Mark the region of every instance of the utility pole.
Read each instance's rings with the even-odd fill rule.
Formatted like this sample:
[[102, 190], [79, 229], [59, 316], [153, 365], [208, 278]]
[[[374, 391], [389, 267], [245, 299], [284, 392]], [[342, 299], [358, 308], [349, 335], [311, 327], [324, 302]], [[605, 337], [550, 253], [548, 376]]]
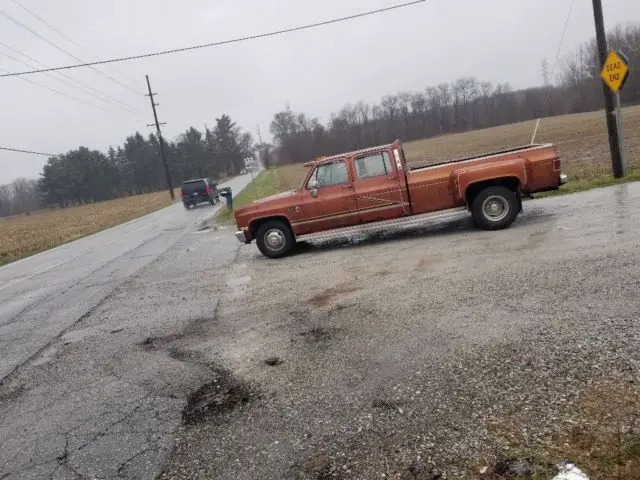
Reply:
[[[264, 150], [264, 144], [261, 135], [259, 124], [257, 124], [257, 132], [260, 144], [260, 154], [263, 155], [264, 155], [265, 161], [266, 164], [266, 156]], [[262, 166], [266, 169], [268, 169], [269, 165], [264, 165]]]
[[[620, 123], [618, 118], [619, 112], [616, 108], [616, 100], [614, 95], [606, 84], [602, 83], [605, 100], [605, 110], [608, 132], [612, 163], [613, 174], [615, 178], [620, 178], [624, 176], [625, 172], [619, 127]], [[593, 6], [597, 41], [600, 64], [600, 70], [606, 62], [608, 52], [601, 0], [593, 0]]]
[[[161, 132], [160, 125], [166, 124], [166, 122], [159, 123], [156, 108], [159, 104], [155, 103], [154, 98], [157, 94], [152, 92], [148, 75], [145, 75], [148, 88], [148, 96], [149, 96], [153, 112], [161, 153], [163, 163], [165, 172], [167, 185], [172, 202], [175, 199], [174, 188], [169, 168], [164, 145], [164, 140]], [[155, 124], [149, 124], [148, 127], [153, 127]]]

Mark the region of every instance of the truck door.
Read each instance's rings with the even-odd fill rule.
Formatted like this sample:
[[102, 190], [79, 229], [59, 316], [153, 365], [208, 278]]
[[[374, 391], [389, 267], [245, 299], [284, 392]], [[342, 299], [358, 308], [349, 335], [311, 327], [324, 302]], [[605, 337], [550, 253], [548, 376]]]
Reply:
[[360, 222], [352, 176], [347, 163], [345, 159], [319, 165], [313, 171], [302, 191], [301, 206], [304, 220], [293, 224], [295, 234], [306, 234], [336, 228], [354, 225]]
[[358, 209], [363, 223], [390, 219], [400, 217], [408, 213], [408, 201], [406, 193], [402, 188], [400, 175], [405, 173], [399, 172], [394, 162], [390, 151], [385, 150], [376, 153], [372, 153], [357, 157], [353, 159], [355, 178], [354, 183]]

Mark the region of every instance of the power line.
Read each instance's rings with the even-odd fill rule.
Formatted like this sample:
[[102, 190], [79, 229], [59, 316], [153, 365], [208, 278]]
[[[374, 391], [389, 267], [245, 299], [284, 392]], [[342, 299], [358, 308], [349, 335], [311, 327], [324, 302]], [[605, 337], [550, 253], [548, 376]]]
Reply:
[[[12, 0], [12, 2], [32, 17], [43, 24], [49, 29], [70, 43], [92, 56], [96, 55], [74, 40], [68, 35], [64, 33], [33, 11], [23, 5], [17, 0]], [[112, 97], [78, 81], [75, 81], [68, 76], [60, 72], [53, 72], [64, 77], [71, 82], [87, 89], [91, 90], [97, 94], [105, 97], [112, 101], [123, 105], [128, 109], [135, 111], [136, 115], [143, 116], [142, 112], [134, 107]], [[110, 69], [130, 81], [132, 85], [137, 85], [138, 81], [111, 65]], [[47, 65], [43, 64], [29, 56], [10, 47], [0, 42], [0, 44], [19, 54], [21, 54], [29, 58], [42, 68], [51, 68]], [[178, 123], [184, 125], [186, 129], [189, 127], [186, 123], [178, 120], [169, 112], [165, 114]], [[33, 66], [25, 65], [29, 68], [34, 68]]]
[[[108, 113], [113, 114], [114, 112], [103, 107], [98, 105], [95, 105], [56, 89], [27, 78], [21, 77], [17, 77], [21, 80], [45, 89], [51, 92], [65, 97], [80, 103], [103, 111]], [[8, 72], [8, 71], [0, 68], [0, 72]]]
[[[12, 2], [28, 14], [43, 24], [52, 31], [72, 44], [78, 48], [93, 56], [96, 56], [92, 52], [75, 41], [70, 37], [56, 28], [37, 14], [28, 8], [23, 5], [17, 0], [12, 0]], [[111, 67], [113, 71], [119, 74], [123, 77], [128, 79], [134, 86], [139, 82], [125, 73], [120, 71], [114, 67]]]
[[39, 16], [16, 0], [12, 0], [14, 4], [15, 4], [30, 15], [45, 25], [51, 30], [77, 47], [83, 49], [83, 47], [77, 43], [72, 39], [57, 29]]
[[0, 75], [0, 78], [5, 77], [18, 76], [85, 67], [93, 67], [93, 66], [160, 56], [183, 52], [237, 43], [280, 35], [348, 21], [415, 5], [429, 1], [427, 0], [416, 0], [412, 1], [374, 10], [367, 11], [352, 15], [338, 18], [275, 31], [204, 44], [155, 52], [116, 58], [92, 62], [88, 62], [51, 68], [4, 74]]
[[570, 8], [569, 9], [559, 43], [554, 62], [551, 72], [551, 78], [552, 78], [559, 60], [559, 59], [564, 41], [568, 28], [569, 23], [575, 2], [575, 0], [571, 0]]
[[[75, 80], [61, 72], [47, 72], [44, 74], [66, 85], [77, 89], [88, 95], [92, 96], [106, 103], [119, 108], [128, 113], [136, 115], [141, 115], [140, 111], [114, 98], [78, 81]], [[29, 68], [33, 68], [33, 66], [5, 52], [0, 51], [0, 54], [8, 58]], [[31, 59], [34, 63], [42, 65], [42, 63], [24, 54], [1, 42], [0, 45], [26, 57]], [[55, 74], [67, 79], [67, 81], [53, 76]]]
[[[570, 6], [565, 22], [561, 35], [554, 62], [552, 69], [550, 73], [550, 77], [552, 80], [557, 66], [562, 48], [574, 6], [575, 0], [571, 0]], [[534, 144], [536, 138], [540, 123], [541, 118], [538, 118], [534, 127], [534, 130], [532, 135], [531, 144]]]
[[[0, 11], [0, 14], [15, 24], [26, 30], [49, 45], [79, 62], [85, 62], [82, 59], [74, 55], [51, 41], [20, 21], [3, 11]], [[94, 67], [92, 63], [85, 65], [93, 70], [125, 88], [133, 92], [139, 96], [139, 92], [108, 74]], [[49, 69], [47, 70], [51, 71], [53, 70]]]
[[44, 156], [53, 157], [58, 156], [55, 154], [45, 153], [41, 152], [37, 152], [28, 150], [11, 148], [7, 147], [1, 147], [0, 145], [0, 150], [21, 153], [31, 154]]

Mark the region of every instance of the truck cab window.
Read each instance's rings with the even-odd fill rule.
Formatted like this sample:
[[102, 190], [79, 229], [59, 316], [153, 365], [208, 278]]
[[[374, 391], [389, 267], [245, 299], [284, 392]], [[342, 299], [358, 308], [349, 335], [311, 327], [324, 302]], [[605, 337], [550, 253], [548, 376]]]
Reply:
[[390, 156], [388, 152], [384, 151], [373, 155], [370, 155], [356, 159], [355, 162], [356, 173], [359, 178], [364, 178], [387, 175], [393, 173]]
[[346, 183], [349, 179], [346, 164], [344, 161], [340, 161], [319, 166], [314, 173], [311, 178], [317, 180], [317, 184], [318, 188]]

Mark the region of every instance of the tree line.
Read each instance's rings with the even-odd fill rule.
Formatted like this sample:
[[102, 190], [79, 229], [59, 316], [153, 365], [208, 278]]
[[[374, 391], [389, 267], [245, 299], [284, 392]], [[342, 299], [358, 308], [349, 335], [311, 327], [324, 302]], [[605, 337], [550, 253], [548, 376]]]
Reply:
[[[304, 162], [322, 155], [328, 155], [401, 139], [407, 141], [440, 135], [490, 127], [548, 116], [584, 112], [602, 108], [603, 102], [597, 44], [594, 39], [581, 45], [559, 62], [558, 73], [552, 72], [548, 61], [543, 60], [541, 66], [542, 86], [515, 91], [508, 83], [495, 84], [480, 81], [474, 77], [465, 77], [416, 92], [404, 92], [383, 97], [379, 104], [370, 105], [362, 101], [344, 106], [339, 112], [332, 114], [326, 124], [303, 113], [294, 112], [289, 108], [275, 114], [270, 128], [275, 144], [272, 150], [261, 151], [261, 157], [266, 164], [280, 164]], [[624, 51], [632, 65], [640, 65], [640, 25], [618, 26], [608, 33], [609, 47]], [[640, 104], [640, 72], [637, 68], [632, 71], [620, 97], [624, 105]]]
[[[59, 156], [50, 158], [44, 168], [37, 186], [43, 205], [63, 207], [110, 199], [122, 196], [153, 192], [166, 188], [166, 180], [161, 158], [159, 140], [155, 134], [144, 136], [138, 132], [125, 139], [124, 144], [116, 148], [110, 147], [107, 153], [82, 147]], [[245, 159], [253, 154], [252, 136], [241, 130], [227, 115], [223, 115], [212, 129], [207, 128], [202, 132], [192, 127], [178, 137], [176, 141], [164, 142], [169, 166], [174, 182], [178, 183], [189, 178], [208, 177], [214, 179], [238, 174], [244, 167]]]
[[40, 198], [38, 188], [38, 182], [34, 180], [22, 178], [18, 178], [10, 184], [4, 185], [0, 185], [0, 218], [13, 215], [34, 211], [40, 207]]

